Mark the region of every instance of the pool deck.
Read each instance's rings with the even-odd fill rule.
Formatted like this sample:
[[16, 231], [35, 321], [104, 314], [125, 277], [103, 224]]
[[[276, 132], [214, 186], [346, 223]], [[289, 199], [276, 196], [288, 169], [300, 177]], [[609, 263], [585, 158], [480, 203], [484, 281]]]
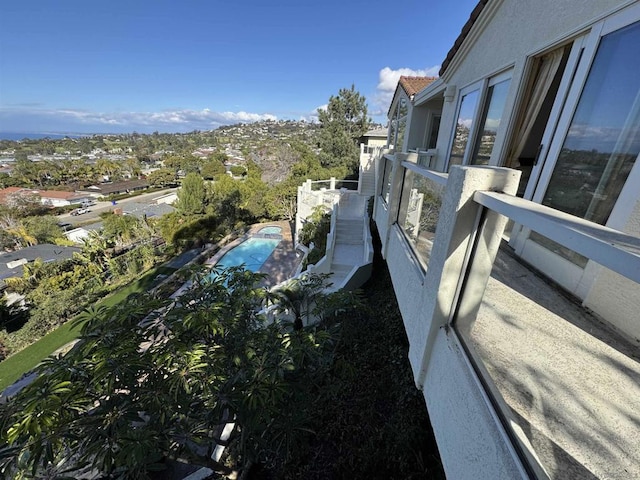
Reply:
[[251, 232], [256, 233], [262, 228], [269, 225], [274, 225], [282, 228], [282, 239], [275, 249], [262, 266], [259, 271], [268, 275], [260, 286], [271, 287], [288, 279], [293, 276], [302, 259], [296, 254], [294, 241], [290, 223], [287, 221], [279, 221], [266, 224], [252, 225]]
[[[252, 225], [244, 236], [231, 242], [219, 251], [211, 258], [204, 263], [214, 265], [229, 250], [242, 242], [248, 238], [257, 235], [260, 230], [268, 226], [277, 226], [281, 228], [281, 240], [272, 253], [258, 271], [268, 276], [259, 284], [263, 287], [271, 287], [288, 279], [293, 276], [302, 259], [296, 253], [291, 226], [288, 221], [278, 221]], [[274, 234], [269, 234], [269, 238], [274, 238]]]

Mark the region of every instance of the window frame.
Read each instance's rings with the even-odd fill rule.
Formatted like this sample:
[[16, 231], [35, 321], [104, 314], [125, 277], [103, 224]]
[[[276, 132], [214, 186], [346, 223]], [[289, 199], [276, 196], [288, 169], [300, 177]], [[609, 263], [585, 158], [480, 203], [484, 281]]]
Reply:
[[466, 160], [465, 165], [478, 165], [472, 162], [476, 157], [480, 146], [480, 142], [482, 134], [480, 123], [484, 123], [488, 114], [488, 110], [491, 105], [492, 98], [489, 98], [489, 89], [503, 82], [509, 82], [505, 102], [500, 119], [500, 123], [496, 133], [496, 139], [494, 142], [488, 162], [489, 166], [491, 163], [491, 157], [493, 157], [493, 151], [497, 142], [498, 136], [503, 125], [503, 121], [508, 102], [509, 92], [511, 88], [511, 81], [513, 77], [513, 69], [510, 69], [487, 78], [485, 82], [481, 96], [481, 105], [476, 113], [477, 117], [474, 121], [476, 124], [476, 131], [471, 150]]
[[[391, 119], [390, 125], [393, 130], [393, 138], [389, 138], [389, 142], [395, 152], [404, 152], [404, 145], [406, 137], [406, 130], [408, 126], [409, 108], [410, 101], [403, 92], [398, 99], [394, 108], [394, 112]], [[402, 144], [398, 146], [399, 133], [401, 124], [404, 124], [402, 135]], [[404, 112], [400, 111], [404, 108]]]
[[[480, 122], [490, 104], [487, 99], [489, 88], [505, 81], [511, 82], [513, 75], [513, 68], [512, 68], [493, 74], [471, 84], [460, 90], [456, 105], [456, 112], [447, 154], [447, 159], [445, 171], [448, 171], [451, 166], [451, 155], [455, 140], [457, 127], [463, 100], [466, 96], [478, 90], [478, 99], [473, 111], [472, 124], [469, 133], [462, 161], [459, 165], [470, 165], [473, 158], [476, 152], [481, 127]], [[507, 111], [508, 99], [509, 93], [508, 91], [501, 118], [501, 123], [496, 135], [496, 140], [494, 147], [498, 142], [497, 140], [503, 127], [503, 120]], [[510, 82], [509, 90], [513, 87]], [[493, 148], [491, 155], [493, 158]], [[491, 166], [491, 159], [489, 163]]]
[[469, 145], [473, 143], [472, 139], [475, 139], [475, 131], [477, 128], [477, 119], [479, 107], [482, 102], [482, 95], [483, 93], [485, 80], [480, 80], [460, 90], [456, 104], [456, 113], [451, 131], [451, 136], [447, 153], [447, 158], [445, 171], [448, 171], [451, 166], [451, 157], [458, 127], [458, 122], [463, 104], [463, 100], [469, 95], [475, 92], [478, 92], [478, 98], [473, 110], [472, 123], [464, 150], [463, 156], [460, 165], [466, 165], [469, 153]]

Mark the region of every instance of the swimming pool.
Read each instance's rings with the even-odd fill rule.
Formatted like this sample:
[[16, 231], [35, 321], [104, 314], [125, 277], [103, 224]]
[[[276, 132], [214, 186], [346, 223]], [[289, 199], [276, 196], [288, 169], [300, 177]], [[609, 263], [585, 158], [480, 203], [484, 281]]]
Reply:
[[282, 228], [278, 226], [268, 226], [262, 228], [257, 232], [260, 234], [281, 234], [282, 232]]
[[223, 255], [215, 266], [224, 267], [240, 266], [244, 264], [246, 269], [253, 272], [257, 272], [274, 250], [280, 241], [279, 239], [251, 237], [233, 248]]

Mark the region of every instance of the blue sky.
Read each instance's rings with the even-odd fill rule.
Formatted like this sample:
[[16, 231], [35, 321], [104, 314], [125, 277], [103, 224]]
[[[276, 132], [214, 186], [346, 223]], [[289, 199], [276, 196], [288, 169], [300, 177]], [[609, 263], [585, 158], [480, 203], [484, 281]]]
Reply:
[[474, 0], [386, 0], [297, 0], [257, 1], [187, 0], [181, 1], [99, 0], [0, 0], [0, 131], [34, 133], [182, 132], [211, 129], [223, 124], [264, 119], [312, 119], [317, 108], [327, 103], [331, 95], [352, 84], [367, 98], [370, 114], [381, 122], [399, 75], [434, 75], [478, 1]]

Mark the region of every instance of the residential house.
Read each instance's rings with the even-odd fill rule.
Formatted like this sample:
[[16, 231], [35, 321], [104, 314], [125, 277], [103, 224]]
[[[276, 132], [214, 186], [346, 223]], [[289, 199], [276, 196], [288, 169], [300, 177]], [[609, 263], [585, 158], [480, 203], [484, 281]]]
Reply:
[[0, 190], [0, 204], [6, 205], [10, 203], [12, 196], [27, 189], [20, 187], [8, 187]]
[[79, 193], [90, 194], [94, 197], [98, 198], [116, 194], [129, 193], [135, 191], [147, 189], [150, 185], [146, 179], [136, 179], [134, 180], [130, 180], [92, 185], [81, 190]]
[[12, 277], [21, 277], [23, 274], [23, 265], [34, 261], [40, 258], [44, 263], [60, 260], [69, 259], [73, 257], [73, 253], [82, 251], [77, 247], [69, 247], [50, 244], [38, 244], [15, 251], [0, 253], [0, 289], [4, 289], [4, 279]]
[[80, 204], [88, 201], [92, 198], [88, 195], [73, 192], [35, 189], [31, 189], [20, 187], [8, 187], [0, 191], [0, 203], [5, 204], [10, 204], [12, 200], [23, 195], [28, 196], [33, 196], [39, 199], [43, 205], [51, 207], [58, 207], [67, 206], [75, 204]]
[[41, 198], [41, 202], [45, 205], [55, 207], [74, 205], [77, 205], [91, 201], [92, 199], [89, 195], [72, 192], [45, 190], [39, 190], [38, 193]]
[[373, 153], [375, 148], [386, 147], [387, 143], [388, 133], [388, 128], [375, 128], [368, 131], [362, 136], [361, 141], [361, 153]]
[[374, 216], [410, 343], [409, 357], [417, 386], [423, 390], [445, 468], [449, 478], [640, 478], [640, 351], [640, 321], [636, 310], [640, 296], [640, 153], [640, 65], [635, 60], [640, 39], [640, 1], [604, 0], [597, 2], [480, 0], [443, 63], [439, 78], [417, 91], [407, 90], [402, 78], [391, 105], [388, 147], [377, 156]]
[[[440, 116], [437, 109], [427, 114], [413, 115], [414, 107], [414, 97], [419, 92], [436, 81], [437, 77], [419, 77], [401, 76], [390, 105], [388, 113], [389, 121], [389, 127], [388, 144], [396, 150], [418, 152], [419, 154], [435, 148], [435, 137], [433, 133], [438, 131], [440, 123]], [[405, 140], [408, 125], [412, 128], [413, 135]]]

